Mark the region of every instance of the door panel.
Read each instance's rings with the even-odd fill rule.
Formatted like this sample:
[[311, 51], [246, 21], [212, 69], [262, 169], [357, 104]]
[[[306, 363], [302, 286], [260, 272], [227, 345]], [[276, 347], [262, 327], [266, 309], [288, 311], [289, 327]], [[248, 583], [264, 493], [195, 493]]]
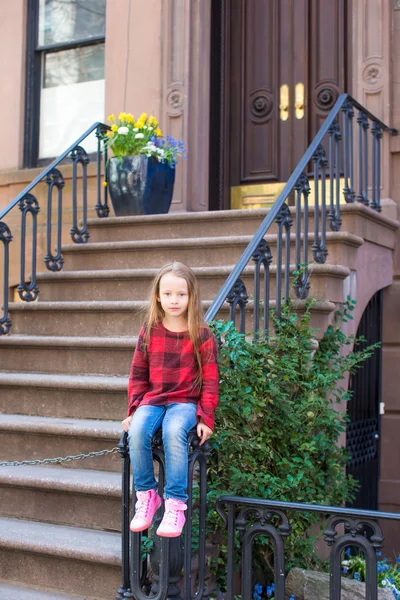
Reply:
[[315, 35], [310, 35], [310, 83], [309, 92], [310, 100], [309, 104], [310, 130], [309, 143], [313, 138], [342, 91], [349, 91], [346, 78], [347, 31], [346, 6], [346, 0], [310, 0], [310, 21], [311, 30]]
[[[232, 59], [231, 78], [232, 83], [231, 130], [231, 158], [230, 169], [232, 180], [231, 185], [239, 185], [264, 180], [278, 180], [279, 172], [277, 148], [278, 140], [278, 125], [276, 117], [278, 99], [277, 46], [279, 35], [277, 28], [278, 9], [279, 0], [264, 2], [236, 0], [232, 4]], [[260, 23], [264, 23], [264, 27], [260, 27]]]

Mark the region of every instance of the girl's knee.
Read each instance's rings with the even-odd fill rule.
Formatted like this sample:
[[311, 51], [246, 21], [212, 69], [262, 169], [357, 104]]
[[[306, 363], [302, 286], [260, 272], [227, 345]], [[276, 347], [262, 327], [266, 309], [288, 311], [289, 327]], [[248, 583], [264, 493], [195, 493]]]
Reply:
[[130, 427], [128, 433], [128, 442], [130, 447], [141, 446], [141, 447], [150, 445], [153, 435], [152, 431], [149, 429], [148, 425], [145, 420], [140, 419], [136, 420], [132, 419]]

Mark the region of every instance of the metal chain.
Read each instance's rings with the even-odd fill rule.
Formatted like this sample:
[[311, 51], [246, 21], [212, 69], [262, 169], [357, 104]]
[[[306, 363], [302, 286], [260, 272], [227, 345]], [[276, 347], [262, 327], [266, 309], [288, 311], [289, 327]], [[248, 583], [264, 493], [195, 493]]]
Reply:
[[80, 460], [88, 458], [93, 458], [98, 456], [102, 456], [118, 452], [118, 446], [113, 448], [95, 452], [90, 452], [86, 454], [80, 454], [73, 456], [62, 457], [31, 460], [16, 461], [0, 462], [0, 467], [14, 467], [26, 465], [32, 466], [33, 465], [47, 464], [51, 464], [67, 462], [75, 460]]

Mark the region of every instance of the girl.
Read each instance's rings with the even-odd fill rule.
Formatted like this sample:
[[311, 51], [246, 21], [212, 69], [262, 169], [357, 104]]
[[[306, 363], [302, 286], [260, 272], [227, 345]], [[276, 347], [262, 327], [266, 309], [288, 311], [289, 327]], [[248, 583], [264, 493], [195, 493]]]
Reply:
[[180, 535], [185, 521], [187, 477], [188, 466], [187, 447], [188, 432], [196, 425], [201, 446], [211, 436], [214, 425], [214, 415], [218, 400], [217, 344], [210, 330], [203, 321], [201, 312], [198, 285], [193, 271], [182, 263], [174, 262], [163, 267], [155, 278], [151, 290], [149, 307], [145, 323], [140, 332], [132, 363], [128, 388], [128, 417], [121, 423], [128, 435], [137, 500], [134, 517], [129, 528], [135, 532], [147, 529], [161, 504], [154, 475], [151, 444], [152, 438], [161, 425], [166, 464], [165, 513], [156, 534], [165, 537], [176, 537]]

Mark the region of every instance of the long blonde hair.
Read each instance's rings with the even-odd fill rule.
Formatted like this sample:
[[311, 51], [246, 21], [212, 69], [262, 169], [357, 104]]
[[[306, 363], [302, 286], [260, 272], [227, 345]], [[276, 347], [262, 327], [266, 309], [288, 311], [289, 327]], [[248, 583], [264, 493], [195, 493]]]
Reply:
[[151, 329], [158, 323], [162, 323], [165, 315], [159, 300], [160, 294], [160, 281], [163, 276], [169, 273], [186, 280], [188, 288], [188, 301], [187, 316], [188, 334], [193, 344], [195, 361], [198, 370], [198, 374], [195, 385], [200, 387], [202, 382], [202, 375], [200, 349], [201, 340], [200, 335], [200, 328], [205, 325], [200, 300], [199, 286], [196, 277], [191, 268], [180, 262], [174, 262], [166, 264], [162, 267], [154, 279], [150, 289], [149, 304], [145, 318], [146, 332], [144, 340], [147, 348], [149, 344]]

